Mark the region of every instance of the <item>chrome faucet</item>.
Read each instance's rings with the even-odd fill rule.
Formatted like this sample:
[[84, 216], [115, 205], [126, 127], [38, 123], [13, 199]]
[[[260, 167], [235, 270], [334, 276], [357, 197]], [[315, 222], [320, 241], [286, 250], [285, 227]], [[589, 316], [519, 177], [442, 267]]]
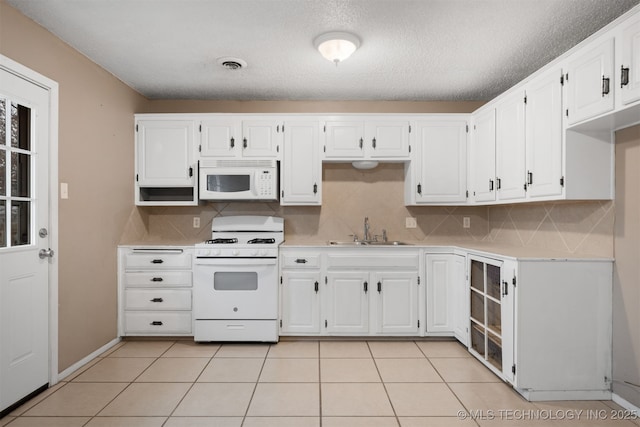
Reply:
[[371, 241], [369, 231], [370, 227], [368, 217], [365, 217], [364, 220], [364, 231], [363, 240], [366, 242]]

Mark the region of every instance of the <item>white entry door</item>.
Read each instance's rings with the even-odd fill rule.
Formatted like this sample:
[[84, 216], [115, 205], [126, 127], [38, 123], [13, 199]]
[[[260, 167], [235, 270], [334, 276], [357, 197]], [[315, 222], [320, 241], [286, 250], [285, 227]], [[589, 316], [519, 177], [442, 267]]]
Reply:
[[49, 91], [7, 70], [0, 68], [0, 413], [25, 397], [49, 383], [49, 265], [52, 261], [49, 246], [49, 132], [50, 120]]

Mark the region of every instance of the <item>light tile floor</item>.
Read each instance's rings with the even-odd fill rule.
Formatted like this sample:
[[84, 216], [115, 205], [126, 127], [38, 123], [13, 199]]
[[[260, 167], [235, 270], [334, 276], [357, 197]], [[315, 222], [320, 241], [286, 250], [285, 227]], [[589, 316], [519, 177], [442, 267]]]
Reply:
[[[476, 360], [459, 343], [452, 341], [282, 341], [277, 344], [197, 344], [189, 340], [141, 341], [123, 341], [69, 377], [0, 420], [0, 426], [20, 427], [73, 426], [104, 427], [308, 427], [431, 427], [466, 426], [639, 427], [640, 421], [612, 420], [613, 415], [622, 414], [622, 408], [610, 401], [545, 402], [529, 403]], [[458, 414], [476, 414], [475, 420]]]

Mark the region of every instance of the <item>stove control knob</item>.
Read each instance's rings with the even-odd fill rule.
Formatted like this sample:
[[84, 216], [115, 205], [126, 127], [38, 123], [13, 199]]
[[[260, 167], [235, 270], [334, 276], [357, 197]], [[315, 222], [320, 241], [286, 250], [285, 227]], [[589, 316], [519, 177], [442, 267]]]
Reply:
[[208, 256], [210, 251], [208, 250], [200, 250], [198, 255], [201, 256]]
[[233, 250], [232, 253], [233, 256], [238, 256], [240, 252], [238, 251], [240, 250]]
[[264, 250], [260, 250], [259, 252], [259, 256], [265, 256], [267, 252], [267, 251], [263, 249]]
[[211, 253], [212, 256], [216, 256], [220, 254], [220, 250], [218, 249], [214, 249], [216, 250], [212, 250]]
[[251, 256], [258, 256], [260, 251], [256, 250], [252, 250], [251, 252]]

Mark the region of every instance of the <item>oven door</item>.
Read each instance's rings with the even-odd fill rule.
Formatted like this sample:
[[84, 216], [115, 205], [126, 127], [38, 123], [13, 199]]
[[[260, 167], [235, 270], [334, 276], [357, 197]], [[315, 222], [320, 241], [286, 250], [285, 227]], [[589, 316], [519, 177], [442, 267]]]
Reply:
[[216, 258], [196, 259], [194, 270], [193, 307], [195, 320], [214, 319], [277, 319], [278, 290], [277, 281], [277, 258]]

